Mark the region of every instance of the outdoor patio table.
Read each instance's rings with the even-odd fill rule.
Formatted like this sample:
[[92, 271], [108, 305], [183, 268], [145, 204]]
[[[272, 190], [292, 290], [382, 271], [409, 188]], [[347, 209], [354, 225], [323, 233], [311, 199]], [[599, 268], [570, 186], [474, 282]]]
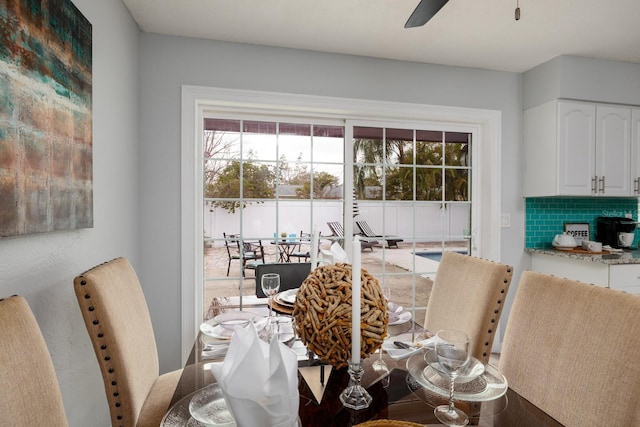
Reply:
[[285, 241], [280, 241], [274, 242], [273, 240], [270, 244], [277, 245], [277, 248], [279, 256], [278, 262], [284, 262], [291, 263], [291, 256], [295, 250], [301, 243], [299, 240], [287, 240]]
[[[305, 378], [299, 373], [299, 389], [300, 397], [299, 416], [303, 427], [312, 426], [351, 426], [368, 420], [387, 419], [408, 421], [428, 425], [440, 425], [433, 413], [433, 407], [446, 402], [447, 398], [429, 392], [414, 383], [406, 369], [406, 360], [393, 360], [385, 354], [383, 358], [390, 370], [389, 378], [381, 377], [372, 367], [372, 363], [380, 356], [376, 354], [363, 360], [364, 374], [362, 383], [374, 399], [368, 409], [356, 411], [344, 407], [338, 397], [348, 384], [349, 378], [346, 368], [332, 370], [326, 381], [325, 391], [320, 402], [316, 400]], [[458, 402], [457, 404], [470, 415], [471, 425], [484, 426], [562, 426], [558, 422], [509, 388], [505, 395], [495, 400], [486, 402]], [[202, 359], [202, 341], [197, 338], [173, 397], [170, 409], [160, 427], [172, 427], [193, 425], [194, 420], [189, 421], [190, 417], [188, 407], [191, 396], [200, 389], [215, 382], [208, 365], [216, 359]], [[311, 362], [305, 358], [299, 360], [299, 367], [306, 367], [319, 361]]]

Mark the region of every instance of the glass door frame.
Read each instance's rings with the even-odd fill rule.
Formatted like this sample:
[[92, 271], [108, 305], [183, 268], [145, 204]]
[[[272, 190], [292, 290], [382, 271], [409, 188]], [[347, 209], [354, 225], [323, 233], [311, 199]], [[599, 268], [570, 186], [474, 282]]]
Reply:
[[[501, 146], [501, 115], [500, 111], [392, 102], [230, 89], [183, 85], [181, 100], [181, 281], [181, 350], [182, 362], [186, 361], [203, 315], [202, 273], [203, 269], [202, 245], [203, 227], [202, 147], [204, 111], [210, 111], [272, 114], [290, 116], [323, 117], [332, 119], [414, 123], [418, 122], [438, 124], [446, 128], [457, 126], [475, 136], [474, 145], [478, 147], [474, 167], [474, 182], [482, 202], [478, 210], [473, 236], [472, 253], [480, 257], [496, 260], [500, 259]], [[346, 147], [351, 145], [349, 126], [345, 126]], [[345, 169], [345, 184], [352, 181], [352, 171]], [[349, 197], [345, 197], [345, 203], [349, 203]]]

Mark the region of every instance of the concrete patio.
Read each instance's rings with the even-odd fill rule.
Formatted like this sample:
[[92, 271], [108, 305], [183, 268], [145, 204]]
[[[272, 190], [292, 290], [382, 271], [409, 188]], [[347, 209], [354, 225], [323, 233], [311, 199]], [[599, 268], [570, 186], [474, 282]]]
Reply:
[[[433, 260], [414, 255], [414, 245], [410, 243], [399, 243], [397, 248], [388, 249], [377, 245], [362, 252], [362, 267], [381, 280], [381, 286], [390, 288], [392, 301], [407, 308], [411, 308], [414, 292], [413, 282], [415, 277], [415, 319], [422, 319], [430, 294], [432, 282], [439, 263]], [[207, 313], [213, 306], [237, 301], [241, 288], [244, 301], [255, 300], [256, 290], [254, 270], [247, 269], [245, 279], [240, 278], [240, 260], [232, 260], [229, 278], [226, 274], [229, 259], [225, 247], [206, 248], [205, 260], [204, 312]], [[443, 246], [439, 243], [421, 242], [415, 244], [415, 252], [439, 252]], [[277, 262], [276, 245], [263, 244], [266, 262]], [[445, 245], [446, 250], [466, 250], [465, 242], [450, 242]], [[328, 248], [331, 242], [323, 242], [321, 247]]]

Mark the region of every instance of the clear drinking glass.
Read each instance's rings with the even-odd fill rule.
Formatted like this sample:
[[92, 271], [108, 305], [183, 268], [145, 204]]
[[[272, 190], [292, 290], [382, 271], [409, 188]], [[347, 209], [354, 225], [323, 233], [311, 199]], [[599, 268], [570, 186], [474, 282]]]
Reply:
[[[379, 356], [377, 360], [374, 360], [372, 366], [375, 372], [379, 374], [381, 377], [384, 376], [383, 380], [383, 387], [387, 387], [389, 384], [390, 377], [389, 379], [390, 370], [388, 366], [384, 360], [382, 356], [383, 351], [382, 346], [378, 351]], [[390, 300], [390, 287], [386, 287], [381, 290], [386, 301], [387, 308]]]
[[269, 311], [268, 326], [271, 330], [272, 322], [272, 300], [273, 296], [277, 293], [280, 287], [280, 275], [276, 273], [267, 273], [262, 276], [261, 283], [261, 287], [264, 294], [268, 296], [269, 300]]
[[462, 411], [454, 406], [454, 387], [456, 377], [465, 371], [470, 361], [470, 341], [468, 335], [461, 331], [450, 329], [437, 331], [436, 337], [435, 348], [438, 362], [443, 371], [449, 375], [450, 383], [449, 404], [437, 406], [434, 410], [434, 414], [439, 421], [448, 426], [464, 426], [468, 424], [469, 420], [467, 415]]

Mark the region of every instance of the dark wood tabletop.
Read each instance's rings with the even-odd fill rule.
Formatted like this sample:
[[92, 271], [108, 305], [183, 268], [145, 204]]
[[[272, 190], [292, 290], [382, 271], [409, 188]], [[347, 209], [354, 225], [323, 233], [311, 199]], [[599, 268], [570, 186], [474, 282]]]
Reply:
[[[373, 398], [372, 404], [367, 409], [356, 411], [344, 407], [339, 399], [339, 395], [348, 386], [349, 376], [346, 368], [332, 370], [326, 381], [325, 389], [321, 402], [317, 401], [303, 376], [299, 372], [299, 387], [300, 399], [299, 416], [303, 427], [350, 426], [369, 420], [382, 419], [404, 420], [427, 425], [440, 425], [433, 413], [434, 406], [447, 403], [447, 398], [423, 388], [412, 379], [406, 368], [406, 360], [393, 360], [384, 353], [382, 357], [390, 371], [389, 376], [382, 376], [372, 368], [372, 363], [381, 356], [375, 354], [363, 360], [364, 375], [362, 383]], [[483, 426], [527, 427], [560, 426], [562, 425], [512, 390], [508, 389], [505, 395], [497, 399], [486, 402], [456, 401], [456, 406], [464, 410], [470, 417], [470, 425]], [[183, 404], [192, 393], [216, 381], [207, 365], [216, 359], [202, 359], [202, 341], [198, 338], [193, 348], [173, 397], [171, 405]], [[322, 363], [316, 359], [312, 363], [306, 359], [298, 361], [300, 367], [316, 365]], [[174, 420], [171, 424], [165, 423], [161, 427], [173, 427], [177, 425]], [[185, 415], [184, 426], [188, 420], [188, 410]]]

